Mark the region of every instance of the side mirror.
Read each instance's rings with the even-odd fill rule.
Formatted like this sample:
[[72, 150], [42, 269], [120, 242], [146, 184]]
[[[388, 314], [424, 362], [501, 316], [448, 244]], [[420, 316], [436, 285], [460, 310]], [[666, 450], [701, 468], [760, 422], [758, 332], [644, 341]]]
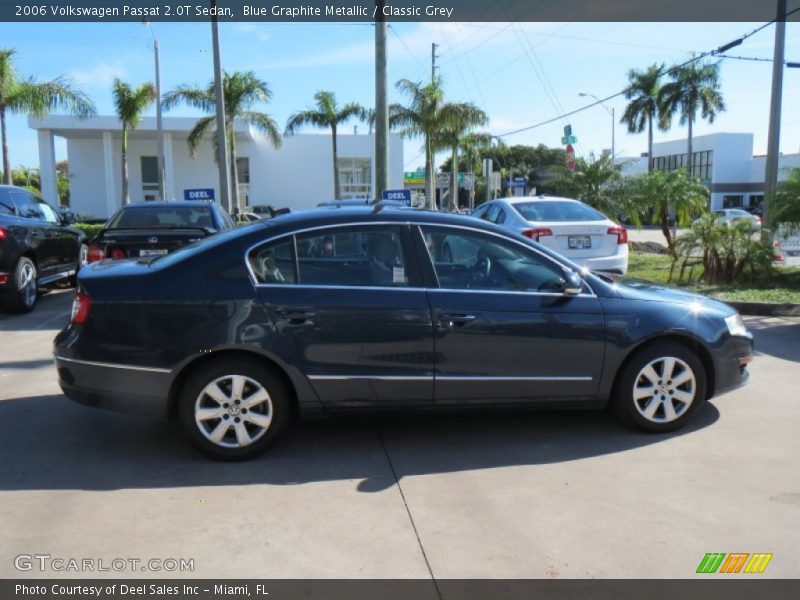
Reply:
[[563, 289], [564, 294], [572, 296], [580, 294], [583, 290], [583, 282], [579, 274], [574, 271], [569, 271], [564, 273], [564, 279], [565, 281]]

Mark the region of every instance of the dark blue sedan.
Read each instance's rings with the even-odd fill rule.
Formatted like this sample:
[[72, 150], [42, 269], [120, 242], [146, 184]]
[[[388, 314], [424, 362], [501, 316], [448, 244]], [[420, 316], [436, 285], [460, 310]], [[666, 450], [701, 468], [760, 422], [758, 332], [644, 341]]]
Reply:
[[[54, 350], [60, 385], [68, 397], [80, 403], [117, 410], [178, 418], [192, 443], [212, 457], [241, 460], [263, 451], [285, 431], [293, 415], [366, 410], [517, 407], [614, 408], [625, 420], [649, 432], [667, 432], [685, 425], [710, 397], [746, 383], [753, 342], [738, 313], [720, 302], [667, 289], [616, 283], [583, 270], [532, 240], [473, 218], [422, 211], [364, 207], [289, 214], [220, 234], [163, 256], [96, 263], [81, 270], [70, 324], [56, 337]], [[459, 246], [458, 258], [443, 249]]]

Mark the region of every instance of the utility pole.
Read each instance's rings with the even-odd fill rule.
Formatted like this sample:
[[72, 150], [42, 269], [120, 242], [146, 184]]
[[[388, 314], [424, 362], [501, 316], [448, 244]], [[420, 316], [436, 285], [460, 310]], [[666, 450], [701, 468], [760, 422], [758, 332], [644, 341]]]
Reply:
[[167, 200], [166, 193], [167, 187], [164, 157], [164, 140], [162, 118], [161, 93], [160, 72], [160, 54], [159, 41], [153, 29], [152, 24], [146, 17], [143, 22], [148, 28], [152, 36], [154, 46], [155, 68], [156, 106], [157, 149], [157, 166], [160, 197], [161, 200]]
[[[215, 104], [216, 112], [216, 129], [218, 153], [218, 161], [220, 192], [220, 203], [231, 215], [233, 212], [230, 178], [230, 168], [225, 125], [226, 119], [223, 86], [224, 82], [221, 65], [218, 25], [217, 16], [211, 16], [215, 90], [216, 94]], [[211, 0], [211, 8], [216, 10], [216, 0]]]
[[436, 63], [436, 48], [439, 46], [435, 43], [431, 43], [431, 81], [432, 85], [435, 81]]
[[785, 41], [786, 0], [777, 0], [777, 9], [773, 66], [771, 99], [767, 154], [765, 170], [765, 187], [764, 194], [762, 240], [768, 242], [772, 239], [772, 225], [770, 215], [771, 199], [777, 187], [780, 138], [780, 130]]
[[387, 90], [388, 84], [387, 61], [387, 32], [388, 26], [383, 13], [384, 0], [377, 0], [376, 4], [378, 17], [375, 23], [375, 189], [373, 194], [374, 202], [381, 200], [383, 190], [388, 189], [388, 109]]

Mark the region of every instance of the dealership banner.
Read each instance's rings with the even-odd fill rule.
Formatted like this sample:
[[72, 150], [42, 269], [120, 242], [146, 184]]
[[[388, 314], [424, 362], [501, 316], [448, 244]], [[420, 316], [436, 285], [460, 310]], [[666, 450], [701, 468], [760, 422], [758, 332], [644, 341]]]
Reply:
[[73, 600], [93, 598], [104, 600], [138, 599], [143, 600], [185, 599], [210, 600], [424, 600], [529, 600], [533, 598], [561, 599], [588, 598], [595, 600], [615, 600], [619, 598], [646, 598], [650, 600], [681, 598], [685, 600], [736, 600], [770, 598], [800, 598], [800, 580], [713, 580], [705, 579], [683, 580], [367, 580], [188, 580], [115, 580], [111, 579], [77, 580], [0, 580], [0, 597], [4, 600], [30, 598], [45, 600]]
[[[140, 21], [145, 18], [151, 21], [172, 22], [207, 21], [215, 17], [220, 22], [254, 21], [273, 22], [363, 22], [381, 20], [391, 21], [514, 22], [621, 22], [625, 21], [670, 22], [770, 21], [777, 18], [776, 2], [767, 0], [477, 0], [203, 0], [0, 0], [0, 22], [73, 22]], [[800, 11], [794, 12], [799, 0], [789, 0], [786, 19], [796, 21], [800, 16]]]

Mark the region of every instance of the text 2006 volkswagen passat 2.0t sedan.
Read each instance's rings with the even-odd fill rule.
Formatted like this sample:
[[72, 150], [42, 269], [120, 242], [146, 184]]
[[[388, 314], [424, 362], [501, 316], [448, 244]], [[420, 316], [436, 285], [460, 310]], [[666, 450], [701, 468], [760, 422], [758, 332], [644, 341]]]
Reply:
[[[701, 297], [661, 288], [616, 284], [586, 271], [528, 238], [476, 219], [424, 211], [378, 208], [324, 209], [280, 217], [216, 235], [165, 256], [98, 262], [81, 270], [70, 323], [55, 339], [54, 350], [60, 385], [68, 397], [85, 405], [178, 418], [190, 441], [213, 458], [242, 459], [263, 451], [285, 431], [293, 415], [371, 409], [430, 409], [515, 406], [603, 408], [610, 404], [624, 419], [646, 431], [666, 432], [685, 425], [710, 397], [745, 383], [753, 342], [739, 315], [726, 305]], [[443, 253], [444, 247], [460, 247], [457, 257]]]

